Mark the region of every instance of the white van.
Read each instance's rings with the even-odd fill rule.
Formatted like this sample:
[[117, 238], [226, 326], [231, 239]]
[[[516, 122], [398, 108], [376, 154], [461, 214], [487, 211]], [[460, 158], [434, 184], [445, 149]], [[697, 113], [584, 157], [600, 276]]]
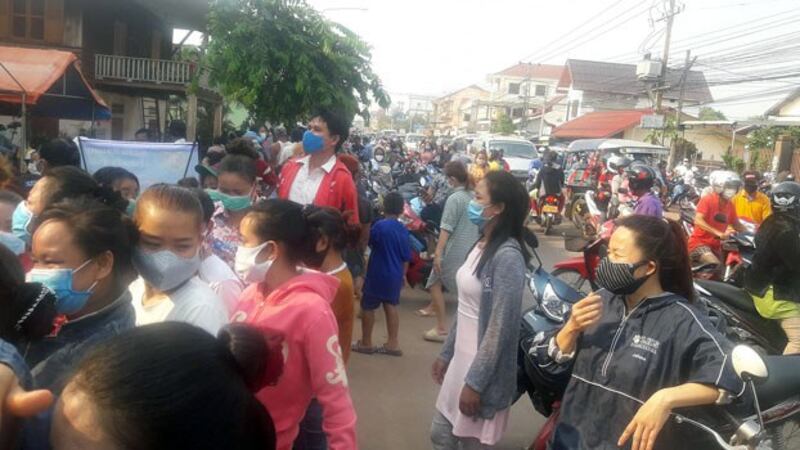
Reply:
[[488, 156], [493, 149], [503, 150], [504, 160], [509, 164], [511, 173], [518, 179], [525, 180], [528, 178], [528, 172], [531, 161], [539, 157], [538, 151], [532, 142], [524, 139], [512, 136], [492, 135], [480, 136], [473, 141], [472, 146], [472, 156], [480, 150], [485, 150]]

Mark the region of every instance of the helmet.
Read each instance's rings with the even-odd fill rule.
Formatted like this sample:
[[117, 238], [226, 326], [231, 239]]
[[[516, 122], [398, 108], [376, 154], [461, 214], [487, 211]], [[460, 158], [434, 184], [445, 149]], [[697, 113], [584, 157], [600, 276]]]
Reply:
[[613, 170], [617, 170], [626, 168], [631, 164], [631, 160], [629, 158], [618, 155], [612, 155], [607, 162], [609, 168]]
[[734, 182], [742, 183], [739, 175], [732, 171], [726, 170], [715, 170], [710, 173], [708, 178], [710, 186], [713, 188], [714, 192], [721, 193], [724, 189], [726, 183], [736, 183]]
[[635, 164], [630, 166], [629, 166], [626, 172], [628, 176], [629, 184], [630, 188], [635, 191], [648, 190], [652, 188], [657, 177], [656, 171], [652, 168], [643, 164]]
[[789, 212], [796, 213], [800, 212], [800, 183], [789, 181], [785, 181], [774, 186], [770, 193], [770, 198], [773, 209], [779, 212]]

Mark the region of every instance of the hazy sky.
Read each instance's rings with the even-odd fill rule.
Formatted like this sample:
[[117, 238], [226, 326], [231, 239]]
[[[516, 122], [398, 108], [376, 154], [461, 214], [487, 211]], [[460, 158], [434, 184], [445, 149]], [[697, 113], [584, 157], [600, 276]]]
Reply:
[[[308, 0], [328, 17], [351, 28], [373, 47], [374, 68], [390, 92], [439, 95], [473, 83], [483, 83], [487, 75], [522, 61], [562, 64], [567, 57], [620, 62], [634, 62], [644, 41], [654, 31], [664, 31], [664, 21], [650, 25], [650, 17], [659, 18], [663, 0]], [[800, 72], [800, 0], [684, 0], [685, 10], [676, 17], [673, 29], [673, 46], [676, 50], [669, 65], [683, 66], [684, 50], [690, 44], [699, 64], [705, 62], [724, 71], [698, 65], [693, 68], [704, 70], [709, 80], [782, 75], [788, 72]], [[735, 117], [745, 117], [761, 113], [786, 93], [775, 90], [800, 88], [800, 76], [789, 80], [747, 83], [711, 88], [716, 100], [728, 100], [714, 106]], [[739, 60], [738, 46], [775, 43], [764, 51], [794, 45], [768, 57]], [[661, 56], [663, 39], [651, 40], [653, 56]], [[773, 93], [770, 97], [740, 97], [753, 91]]]

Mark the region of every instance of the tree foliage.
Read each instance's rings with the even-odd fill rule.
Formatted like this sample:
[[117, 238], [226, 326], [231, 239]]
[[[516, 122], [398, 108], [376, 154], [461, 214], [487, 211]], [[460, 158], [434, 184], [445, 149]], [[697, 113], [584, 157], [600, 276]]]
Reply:
[[501, 134], [513, 134], [516, 128], [511, 119], [508, 115], [504, 113], [500, 113], [495, 120], [491, 123], [491, 132]]
[[748, 136], [748, 144], [751, 149], [773, 149], [779, 136], [783, 135], [787, 136], [792, 140], [795, 147], [800, 146], [800, 127], [795, 126], [789, 127], [773, 127], [763, 127], [753, 130]]
[[341, 109], [350, 115], [359, 114], [368, 119], [367, 109], [373, 100], [383, 107], [389, 106], [389, 98], [371, 67], [371, 49], [360, 37], [342, 25], [328, 20], [303, 0], [214, 0], [211, 4], [208, 23], [210, 38], [207, 60], [211, 83], [219, 88], [228, 99], [241, 103], [254, 116], [277, 122], [291, 123], [305, 119], [318, 107], [333, 107]]
[[698, 116], [699, 120], [709, 121], [716, 120], [728, 120], [724, 113], [713, 108], [709, 107], [701, 107]]

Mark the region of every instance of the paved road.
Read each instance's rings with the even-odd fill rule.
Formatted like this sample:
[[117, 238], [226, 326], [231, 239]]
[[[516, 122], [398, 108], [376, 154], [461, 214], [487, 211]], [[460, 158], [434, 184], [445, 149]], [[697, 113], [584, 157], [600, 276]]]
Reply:
[[[358, 416], [358, 431], [360, 448], [367, 450], [415, 450], [430, 449], [429, 428], [439, 387], [430, 378], [430, 367], [440, 348], [440, 344], [425, 342], [421, 337], [423, 332], [434, 325], [433, 319], [416, 317], [413, 312], [427, 305], [429, 296], [423, 290], [407, 290], [402, 294], [400, 309], [400, 338], [404, 356], [399, 358], [379, 355], [365, 355], [353, 353], [350, 359], [348, 371], [353, 398]], [[497, 446], [497, 450], [517, 450], [528, 447], [545, 419], [534, 411], [530, 401], [524, 396], [513, 408], [508, 430], [502, 442]], [[563, 249], [563, 238], [556, 236], [545, 237], [537, 233], [540, 239], [539, 254], [547, 267], [569, 255]], [[385, 324], [380, 312], [375, 327], [374, 339], [377, 345], [385, 341]], [[446, 304], [450, 316], [455, 312], [456, 301], [451, 297]], [[354, 340], [360, 337], [360, 323], [356, 322]], [[565, 224], [553, 234], [569, 230], [571, 225]]]

